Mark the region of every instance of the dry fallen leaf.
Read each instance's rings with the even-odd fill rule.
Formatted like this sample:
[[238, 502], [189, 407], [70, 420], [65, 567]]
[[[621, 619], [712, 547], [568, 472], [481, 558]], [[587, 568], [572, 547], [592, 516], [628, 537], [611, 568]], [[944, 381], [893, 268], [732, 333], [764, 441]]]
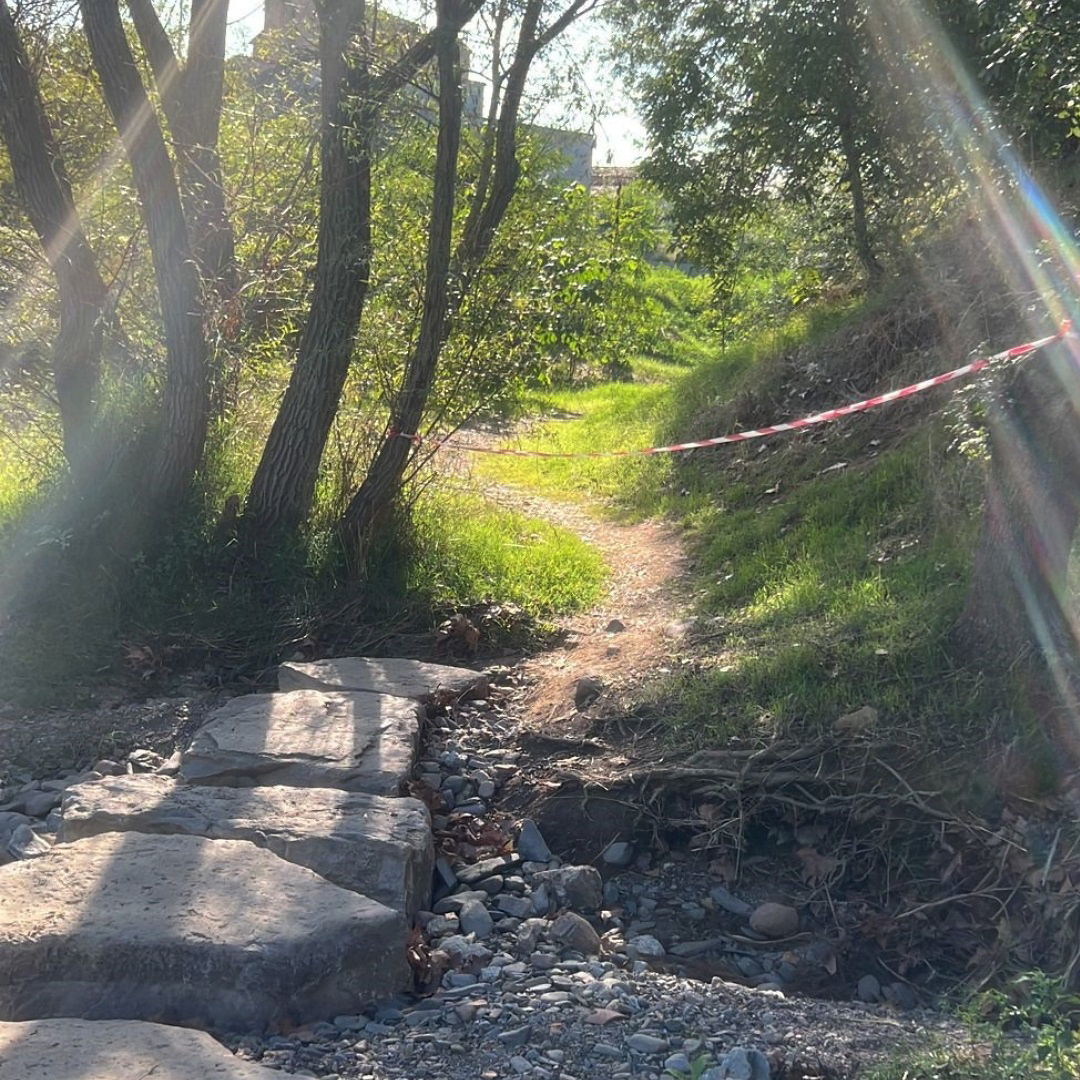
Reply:
[[803, 865], [802, 880], [810, 886], [815, 886], [824, 882], [830, 878], [841, 865], [841, 860], [834, 856], [823, 855], [813, 848], [801, 848], [796, 853]]
[[585, 1017], [585, 1022], [588, 1023], [603, 1026], [613, 1021], [628, 1019], [622, 1013], [606, 1008], [598, 1008]]

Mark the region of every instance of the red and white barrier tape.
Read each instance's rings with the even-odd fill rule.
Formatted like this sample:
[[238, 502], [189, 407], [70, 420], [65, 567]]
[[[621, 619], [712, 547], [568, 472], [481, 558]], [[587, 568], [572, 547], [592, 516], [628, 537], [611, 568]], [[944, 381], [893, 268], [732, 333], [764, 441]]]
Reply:
[[854, 403], [811, 415], [797, 420], [707, 439], [664, 446], [632, 450], [580, 452], [553, 452], [487, 447], [467, 444], [450, 437], [440, 440], [427, 440], [421, 435], [389, 431], [389, 437], [404, 437], [419, 445], [426, 441], [435, 441], [437, 449], [447, 445], [471, 452], [535, 458], [602, 458], [628, 456], [640, 456], [679, 452], [745, 441], [806, 428], [893, 402], [978, 372], [999, 361], [1024, 357], [1073, 334], [1071, 323], [1067, 320], [1055, 334], [1005, 350], [986, 358], [980, 358], [958, 368], [901, 388]]

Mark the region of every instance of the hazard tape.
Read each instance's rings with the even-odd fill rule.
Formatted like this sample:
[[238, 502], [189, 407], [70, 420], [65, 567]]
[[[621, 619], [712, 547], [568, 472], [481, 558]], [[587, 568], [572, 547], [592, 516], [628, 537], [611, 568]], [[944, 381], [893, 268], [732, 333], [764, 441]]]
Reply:
[[1024, 357], [1074, 334], [1071, 323], [1067, 319], [1055, 334], [1002, 351], [989, 357], [981, 358], [942, 374], [861, 401], [814, 414], [797, 420], [696, 441], [642, 449], [584, 452], [559, 452], [478, 446], [459, 441], [452, 436], [441, 439], [432, 439], [416, 434], [408, 434], [393, 430], [388, 432], [388, 437], [408, 438], [414, 445], [433, 444], [438, 449], [447, 446], [476, 453], [535, 458], [588, 459], [666, 454], [741, 442], [804, 429], [894, 402], [981, 371], [996, 362]]

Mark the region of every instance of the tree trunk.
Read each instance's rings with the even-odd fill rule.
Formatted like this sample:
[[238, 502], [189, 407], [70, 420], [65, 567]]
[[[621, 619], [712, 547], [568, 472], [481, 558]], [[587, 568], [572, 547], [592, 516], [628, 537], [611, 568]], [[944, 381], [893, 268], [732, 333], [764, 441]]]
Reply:
[[876, 255], [870, 234], [862, 172], [862, 155], [855, 135], [854, 128], [849, 112], [850, 102], [844, 102], [838, 122], [841, 144], [852, 202], [852, 221], [856, 252], [870, 283], [879, 283], [885, 271]]
[[7, 149], [17, 189], [57, 281], [60, 300], [59, 333], [51, 351], [65, 453], [78, 487], [85, 479], [81, 474], [91, 461], [90, 444], [95, 421], [102, 346], [101, 317], [106, 291], [76, 209], [69, 177], [42, 103], [38, 86], [5, 0], [0, 0], [0, 132]]
[[191, 235], [192, 251], [206, 287], [223, 295], [230, 295], [236, 288], [235, 238], [228, 212], [218, 145], [223, 100], [228, 0], [194, 0], [191, 10], [186, 61], [182, 66], [150, 0], [128, 0], [128, 7], [142, 47], [149, 60], [174, 145], [180, 172], [182, 197]]
[[94, 66], [129, 160], [147, 230], [161, 310], [168, 362], [161, 429], [150, 471], [148, 497], [165, 509], [184, 497], [201, 463], [207, 428], [208, 399], [206, 373], [207, 348], [203, 328], [199, 276], [193, 257], [176, 181], [161, 131], [124, 32], [116, 0], [79, 0]]
[[[435, 377], [439, 357], [445, 337], [449, 302], [449, 275], [451, 259], [451, 236], [455, 202], [457, 163], [461, 132], [462, 97], [457, 28], [447, 24], [447, 3], [443, 0], [437, 5], [439, 38], [437, 49], [439, 100], [439, 118], [431, 217], [429, 222], [423, 308], [417, 344], [407, 363], [404, 384], [392, 414], [392, 425], [400, 432], [414, 432], [421, 423]], [[356, 548], [385, 516], [397, 494], [412, 446], [406, 438], [390, 437], [383, 444], [346, 511], [343, 523], [351, 547]]]
[[982, 668], [998, 671], [1039, 655], [1055, 675], [1075, 679], [1078, 652], [1068, 591], [1068, 564], [1073, 540], [1080, 518], [1080, 421], [1071, 392], [1080, 358], [1076, 340], [1069, 340], [1017, 366], [990, 406], [990, 457], [983, 522], [975, 555], [972, 582], [958, 629], [960, 649]]
[[363, 5], [337, 0], [319, 10], [322, 121], [318, 250], [310, 311], [303, 332], [294, 370], [259, 463], [245, 507], [245, 526], [259, 533], [291, 532], [303, 525], [310, 512], [321, 458], [345, 382], [370, 277], [371, 253], [371, 140], [370, 81], [366, 67], [348, 53], [366, 18]]

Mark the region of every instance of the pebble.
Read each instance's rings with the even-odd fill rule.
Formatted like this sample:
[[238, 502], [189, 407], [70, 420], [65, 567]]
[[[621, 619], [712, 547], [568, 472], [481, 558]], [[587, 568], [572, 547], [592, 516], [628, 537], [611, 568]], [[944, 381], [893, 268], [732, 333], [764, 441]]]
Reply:
[[498, 1033], [496, 1037], [501, 1044], [507, 1047], [518, 1047], [524, 1045], [531, 1040], [532, 1030], [528, 1025], [524, 1025]]
[[751, 906], [735, 896], [722, 886], [716, 886], [710, 890], [709, 897], [716, 905], [731, 913], [741, 917], [749, 917], [753, 910]]
[[498, 909], [511, 916], [519, 918], [526, 918], [532, 911], [532, 901], [524, 897], [503, 894], [498, 897], [496, 901]]
[[857, 995], [858, 999], [864, 1002], [871, 1003], [881, 1000], [882, 995], [882, 991], [880, 983], [876, 976], [872, 974], [868, 974], [861, 977], [857, 985]]
[[497, 875], [492, 877], [486, 878], [479, 882], [477, 886], [478, 890], [491, 897], [497, 896], [502, 890], [504, 886], [504, 879]]
[[643, 1032], [639, 1032], [627, 1039], [626, 1044], [628, 1048], [650, 1056], [655, 1056], [665, 1052], [670, 1048], [669, 1040]]
[[46, 854], [52, 849], [52, 843], [40, 836], [28, 825], [20, 824], [13, 831], [7, 845], [7, 850], [15, 859], [26, 860]]
[[799, 928], [799, 916], [797, 911], [790, 906], [771, 902], [766, 902], [755, 908], [750, 917], [750, 925], [753, 930], [771, 939], [785, 938], [797, 933]]
[[605, 1042], [596, 1042], [592, 1048], [592, 1053], [596, 1056], [611, 1058], [621, 1058], [624, 1052], [617, 1047]]
[[592, 866], [566, 866], [555, 869], [539, 871], [534, 876], [537, 886], [546, 886], [559, 904], [581, 912], [598, 910], [603, 904], [602, 880], [598, 871]]
[[643, 934], [630, 938], [627, 944], [627, 954], [634, 959], [649, 959], [662, 958], [667, 954], [663, 945], [655, 936]]
[[484, 939], [492, 934], [494, 927], [493, 919], [485, 904], [480, 899], [469, 899], [462, 906], [458, 916], [460, 926], [463, 933], [469, 935], [475, 935], [477, 939]]
[[603, 684], [598, 678], [591, 676], [583, 676], [576, 681], [574, 695], [574, 702], [577, 709], [584, 709], [597, 700], [603, 692]]
[[726, 1054], [718, 1066], [709, 1069], [702, 1075], [702, 1080], [770, 1080], [771, 1069], [768, 1060], [760, 1050], [737, 1047]]
[[463, 884], [472, 886], [476, 884], [485, 878], [499, 874], [520, 864], [522, 860], [520, 855], [513, 853], [505, 856], [496, 856], [481, 860], [474, 864], [460, 868], [456, 871], [459, 881]]

